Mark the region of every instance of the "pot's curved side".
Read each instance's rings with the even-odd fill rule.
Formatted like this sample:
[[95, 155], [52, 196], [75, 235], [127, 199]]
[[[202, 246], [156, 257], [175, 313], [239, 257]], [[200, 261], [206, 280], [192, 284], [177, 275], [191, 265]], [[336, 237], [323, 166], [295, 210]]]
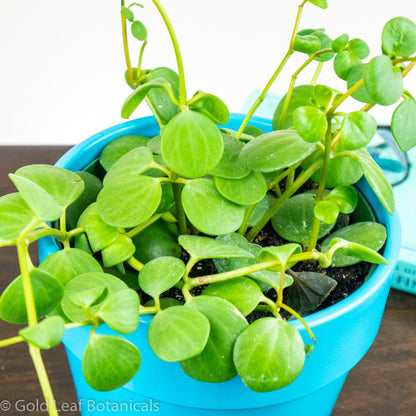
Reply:
[[[79, 398], [83, 400], [84, 414], [104, 414], [98, 410], [94, 413], [94, 402], [135, 403], [145, 403], [149, 406], [159, 402], [159, 413], [171, 416], [182, 415], [195, 415], [196, 408], [201, 409], [199, 415], [223, 415], [221, 409], [227, 409], [227, 415], [257, 415], [260, 410], [265, 415], [282, 413], [293, 416], [308, 414], [312, 408], [315, 416], [329, 415], [335, 403], [349, 370], [364, 356], [377, 334], [383, 313], [390, 285], [390, 277], [396, 263], [400, 246], [400, 230], [398, 216], [389, 216], [366, 183], [362, 182], [358, 185], [376, 213], [377, 219], [387, 227], [389, 236], [384, 253], [389, 262], [389, 266], [378, 266], [367, 282], [349, 297], [335, 305], [307, 317], [307, 321], [316, 335], [317, 343], [312, 355], [307, 358], [304, 370], [295, 382], [283, 389], [268, 393], [256, 393], [248, 389], [238, 377], [225, 383], [215, 384], [198, 382], [185, 375], [177, 363], [165, 363], [154, 355], [147, 343], [147, 328], [151, 318], [143, 315], [138, 331], [125, 337], [138, 345], [143, 357], [141, 367], [135, 378], [122, 388], [112, 392], [102, 393], [96, 392], [87, 385], [81, 373], [81, 360], [88, 337], [88, 328], [71, 329], [64, 339]], [[119, 125], [96, 135], [74, 148], [59, 161], [57, 165], [74, 170], [79, 170], [95, 159], [105, 145], [114, 138], [124, 134], [139, 134], [152, 136], [159, 133], [154, 118], [148, 117]], [[58, 248], [52, 240], [45, 240], [40, 243], [40, 257], [44, 258]], [[266, 131], [270, 130], [270, 122], [262, 119], [253, 119], [252, 124]], [[242, 115], [233, 115], [228, 127], [236, 129], [242, 119]], [[294, 321], [306, 343], [310, 342], [307, 333], [298, 321]], [[132, 414], [131, 408], [124, 412], [113, 412], [118, 415]], [[108, 327], [102, 326], [101, 332], [112, 333]]]

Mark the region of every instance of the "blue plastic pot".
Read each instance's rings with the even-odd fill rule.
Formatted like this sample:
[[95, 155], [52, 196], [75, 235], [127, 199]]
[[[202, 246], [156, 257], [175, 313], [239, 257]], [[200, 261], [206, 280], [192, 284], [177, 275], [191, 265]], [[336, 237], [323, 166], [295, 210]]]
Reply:
[[[316, 335], [317, 341], [314, 351], [306, 360], [304, 369], [296, 381], [287, 387], [274, 392], [258, 393], [249, 390], [238, 377], [224, 383], [214, 384], [196, 381], [183, 373], [179, 364], [163, 362], [153, 354], [147, 343], [147, 332], [151, 316], [141, 316], [138, 331], [125, 337], [137, 345], [142, 355], [142, 365], [134, 379], [121, 388], [111, 392], [97, 392], [87, 385], [81, 372], [81, 363], [84, 349], [88, 339], [89, 328], [67, 330], [64, 341], [83, 415], [130, 415], [142, 412], [153, 412], [168, 416], [224, 415], [233, 416], [283, 415], [298, 416], [309, 414], [320, 416], [330, 415], [348, 373], [361, 359], [374, 341], [380, 325], [390, 285], [390, 278], [398, 257], [400, 245], [400, 228], [398, 215], [389, 216], [365, 181], [360, 182], [359, 187], [375, 213], [378, 221], [387, 227], [388, 237], [384, 254], [390, 264], [378, 266], [364, 285], [346, 299], [324, 310], [309, 316], [305, 319]], [[147, 117], [118, 125], [95, 135], [72, 149], [59, 160], [57, 165], [72, 170], [80, 170], [98, 157], [103, 147], [116, 137], [127, 134], [154, 136], [160, 132], [153, 117]], [[40, 255], [42, 259], [58, 249], [56, 244], [50, 239], [40, 243]], [[254, 118], [252, 124], [266, 131], [271, 131], [271, 122], [264, 119]], [[227, 127], [237, 129], [242, 119], [242, 115], [232, 115]], [[306, 342], [310, 341], [301, 323], [293, 320], [293, 325], [299, 329]], [[111, 330], [103, 324], [101, 332], [111, 334]]]

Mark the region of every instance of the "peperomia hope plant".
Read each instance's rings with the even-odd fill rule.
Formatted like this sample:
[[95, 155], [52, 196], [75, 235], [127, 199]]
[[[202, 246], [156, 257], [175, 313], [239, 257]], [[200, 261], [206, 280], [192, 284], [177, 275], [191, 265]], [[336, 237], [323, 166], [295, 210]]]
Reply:
[[[96, 390], [107, 391], [123, 386], [137, 373], [141, 360], [139, 349], [123, 337], [97, 334], [96, 329], [105, 324], [121, 335], [136, 332], [141, 314], [153, 314], [147, 339], [154, 353], [164, 361], [180, 363], [185, 373], [199, 381], [222, 382], [239, 375], [248, 388], [258, 392], [274, 391], [292, 383], [302, 371], [306, 355], [311, 353], [316, 339], [302, 316], [317, 310], [337, 284], [325, 268], [346, 267], [362, 262], [381, 264], [386, 261], [379, 252], [386, 240], [386, 228], [374, 220], [356, 215], [356, 207], [365, 204], [354, 185], [363, 175], [389, 214], [394, 212], [393, 192], [388, 180], [365, 148], [376, 134], [377, 122], [368, 112], [376, 105], [390, 105], [400, 102], [392, 116], [392, 132], [400, 148], [405, 151], [416, 145], [416, 101], [403, 87], [403, 79], [416, 63], [416, 25], [405, 17], [392, 18], [382, 30], [382, 54], [369, 59], [369, 48], [362, 39], [352, 39], [345, 33], [332, 40], [322, 29], [300, 29], [301, 12], [308, 2], [325, 10], [327, 0], [304, 0], [300, 5], [286, 54], [237, 131], [219, 127], [230, 119], [226, 105], [215, 95], [199, 91], [188, 99], [180, 49], [172, 25], [159, 0], [151, 0], [167, 26], [177, 61], [177, 71], [164, 67], [143, 70], [142, 65], [148, 34], [145, 25], [134, 17], [143, 6], [136, 3], [127, 6], [121, 0], [121, 20], [127, 70], [124, 77], [133, 91], [122, 106], [122, 117], [129, 118], [140, 103], [146, 100], [160, 127], [160, 135], [151, 138], [137, 135], [121, 136], [106, 146], [97, 161], [77, 173], [53, 166], [41, 165], [24, 166], [9, 176], [18, 191], [0, 198], [0, 247], [16, 246], [21, 273], [6, 289], [0, 299], [0, 319], [13, 324], [28, 324], [15, 337], [0, 341], [0, 347], [27, 342], [51, 416], [58, 414], [40, 351], [58, 345], [67, 329], [90, 325], [90, 338], [83, 357], [83, 372], [88, 383]], [[294, 73], [273, 116], [273, 131], [264, 132], [250, 124], [250, 119], [293, 54], [304, 54], [305, 61]], [[60, 249], [35, 266], [30, 259], [29, 245], [49, 235], [59, 241]], [[317, 82], [322, 66], [331, 62], [337, 76], [346, 82], [345, 93]], [[127, 32], [141, 44], [137, 67], [131, 64]], [[309, 85], [296, 85], [297, 76], [314, 62], [318, 66]], [[288, 319], [299, 318], [312, 339], [308, 346]], [[343, 103], [351, 98], [358, 102], [355, 112], [343, 112]]]

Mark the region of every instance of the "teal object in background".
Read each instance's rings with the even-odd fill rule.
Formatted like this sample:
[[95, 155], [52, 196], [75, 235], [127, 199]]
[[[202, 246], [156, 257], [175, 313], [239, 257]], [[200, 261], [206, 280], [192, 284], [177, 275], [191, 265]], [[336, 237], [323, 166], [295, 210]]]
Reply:
[[[394, 272], [391, 286], [396, 289], [402, 290], [416, 295], [416, 173], [415, 169], [416, 163], [416, 148], [409, 151], [406, 155], [402, 152], [402, 157], [406, 157], [409, 164], [409, 169], [405, 179], [400, 184], [393, 186], [396, 204], [396, 209], [399, 215], [402, 226], [402, 243], [398, 263]], [[386, 151], [384, 157], [373, 152], [375, 146], [370, 146], [369, 150], [383, 169], [393, 185], [399, 176], [398, 170], [402, 167], [397, 160], [397, 153], [398, 149]], [[255, 116], [267, 118], [271, 119], [278, 104], [281, 98], [280, 96], [272, 94], [268, 94], [263, 102], [255, 112]], [[247, 113], [250, 107], [255, 101], [260, 94], [260, 90], [255, 90], [251, 94], [247, 101], [243, 106], [242, 113]], [[387, 126], [381, 126], [380, 136], [390, 135], [392, 141], [394, 141]]]
[[[390, 265], [380, 265], [362, 287], [345, 299], [322, 311], [309, 315], [305, 319], [315, 334], [317, 341], [314, 351], [306, 360], [302, 373], [292, 384], [280, 390], [268, 393], [257, 393], [248, 389], [238, 376], [225, 383], [205, 383], [194, 380], [183, 373], [179, 363], [166, 363], [155, 356], [149, 347], [147, 340], [147, 331], [151, 316], [141, 316], [139, 328], [136, 332], [125, 337], [137, 345], [142, 355], [142, 365], [136, 376], [124, 386], [116, 390], [104, 393], [93, 390], [85, 381], [81, 370], [83, 352], [88, 339], [89, 331], [87, 327], [68, 330], [63, 341], [66, 348], [81, 409], [82, 416], [93, 416], [112, 415], [125, 416], [138, 413], [142, 406], [152, 412], [165, 416], [270, 416], [280, 415], [301, 416], [310, 414], [314, 416], [329, 416], [334, 406], [348, 373], [361, 359], [370, 347], [378, 331], [390, 286], [390, 278], [396, 262], [400, 245], [400, 225], [397, 215], [388, 215], [366, 182], [362, 181], [358, 186], [377, 215], [379, 221], [387, 227], [389, 236], [384, 253]], [[73, 148], [58, 161], [56, 165], [73, 170], [80, 170], [97, 158], [104, 146], [113, 139], [124, 134], [136, 134], [151, 136], [158, 134], [157, 124], [152, 116], [124, 123], [101, 132]], [[52, 238], [40, 240], [39, 250], [41, 260], [59, 248]], [[250, 124], [267, 131], [271, 130], [270, 120], [254, 117]], [[237, 129], [243, 119], [243, 115], [232, 114], [227, 127]], [[293, 320], [292, 324], [299, 329], [306, 343], [311, 343], [308, 334], [299, 321]], [[98, 331], [110, 335], [113, 331], [103, 324]]]
[[412, 149], [408, 154], [410, 165], [410, 169], [409, 174], [406, 180], [400, 184], [394, 187], [394, 192], [396, 200], [396, 207], [399, 214], [402, 226], [402, 245], [397, 266], [394, 272], [392, 283], [392, 287], [412, 293], [416, 295], [416, 173], [415, 169], [416, 163], [416, 149]]

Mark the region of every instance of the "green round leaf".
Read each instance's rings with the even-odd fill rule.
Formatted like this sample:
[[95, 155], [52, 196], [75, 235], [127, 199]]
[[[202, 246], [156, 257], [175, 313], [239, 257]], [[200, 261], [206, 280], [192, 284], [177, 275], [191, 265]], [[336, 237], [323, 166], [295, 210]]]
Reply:
[[367, 92], [373, 101], [381, 105], [390, 105], [395, 103], [401, 97], [403, 89], [403, 81], [401, 73], [399, 69], [394, 67], [390, 59], [384, 55], [373, 58], [366, 66], [364, 72], [364, 81]]
[[319, 201], [314, 208], [314, 215], [321, 221], [326, 224], [333, 224], [337, 220], [339, 213], [339, 208], [337, 204], [331, 201]]
[[392, 215], [395, 209], [394, 196], [392, 187], [384, 173], [368, 152], [366, 149], [358, 149], [356, 152], [363, 171], [366, 178], [371, 187], [387, 211]]
[[[312, 33], [311, 34], [315, 36], [320, 40], [321, 44], [321, 50], [324, 49], [331, 48], [332, 42], [331, 38], [325, 33], [323, 31], [319, 30]], [[323, 54], [316, 58], [315, 57], [315, 61], [321, 62], [325, 62], [328, 61], [332, 59], [334, 55], [334, 53], [330, 52]]]
[[113, 242], [119, 236], [119, 230], [115, 227], [109, 225], [102, 220], [98, 211], [97, 204], [93, 203], [83, 212], [79, 219], [78, 224], [79, 227], [83, 227], [88, 237], [88, 241], [91, 246], [92, 251], [96, 252], [101, 250]]
[[[322, 251], [325, 252], [329, 249], [331, 242], [334, 238], [338, 238], [363, 245], [377, 252], [385, 243], [387, 235], [386, 228], [381, 224], [373, 222], [360, 222], [340, 229], [333, 233], [324, 240], [322, 244]], [[342, 249], [336, 252], [332, 260], [331, 265], [335, 267], [343, 267], [355, 264], [363, 260], [362, 259], [344, 253]]]
[[357, 65], [361, 64], [361, 60], [355, 53], [350, 50], [345, 50], [340, 52], [335, 56], [334, 61], [334, 69], [336, 74], [343, 80], [347, 80], [350, 73], [352, 69]]
[[217, 189], [224, 197], [233, 202], [242, 205], [251, 205], [260, 201], [266, 194], [268, 189], [267, 187], [267, 183], [263, 175], [259, 172], [252, 172], [247, 176], [240, 179], [233, 179], [215, 178], [215, 184]]
[[317, 51], [321, 48], [321, 42], [319, 38], [313, 35], [301, 35], [297, 34], [295, 37], [293, 46], [293, 50], [309, 54], [311, 54]]
[[222, 197], [215, 187], [213, 180], [206, 178], [189, 181], [183, 189], [182, 196], [182, 201], [185, 212], [190, 222], [199, 230], [209, 235], [217, 235], [226, 234], [234, 231], [239, 228], [243, 220], [245, 211], [244, 207], [233, 203]]
[[416, 103], [413, 99], [407, 98], [395, 110], [392, 117], [391, 126], [392, 133], [401, 150], [405, 152], [413, 148], [416, 144]]
[[[338, 158], [330, 159], [328, 177], [326, 185], [327, 188], [333, 188], [337, 186], [344, 185], [351, 185], [356, 183], [360, 179], [363, 174], [363, 171], [358, 161], [351, 157], [342, 157]], [[320, 169], [312, 176], [312, 180], [319, 184], [322, 172], [322, 169]], [[317, 159], [313, 158], [309, 162]]]
[[247, 125], [244, 129], [243, 133], [249, 135], [253, 137], [257, 137], [260, 135], [264, 134], [264, 131], [261, 129], [255, 126], [249, 125]]
[[97, 208], [103, 221], [110, 225], [117, 227], [129, 228], [134, 227], [150, 218], [158, 207], [161, 200], [162, 192], [160, 182], [153, 178], [141, 175], [136, 177], [125, 177], [117, 181], [111, 182], [101, 190], [97, 199]]
[[329, 87], [325, 85], [320, 85], [320, 84], [315, 86], [314, 90], [314, 94], [315, 100], [317, 105], [321, 107], [327, 107], [332, 101], [335, 95], [336, 95], [336, 91]]
[[274, 113], [273, 117], [273, 121], [272, 125], [274, 130], [281, 129], [285, 129], [289, 128], [293, 126], [293, 113], [296, 108], [303, 106], [311, 106], [315, 105], [314, 94], [315, 89], [313, 85], [302, 85], [294, 87], [292, 94], [286, 114], [284, 120], [281, 122], [282, 111], [286, 100], [287, 94], [281, 99]]
[[82, 250], [91, 255], [93, 254], [90, 244], [86, 235], [86, 234], [82, 233], [84, 234], [77, 234], [79, 235], [75, 236], [75, 240], [74, 244], [75, 248]]
[[122, 6], [121, 8], [121, 12], [126, 18], [128, 20], [131, 22], [133, 22], [134, 18], [134, 14], [133, 13], [128, 7]]
[[132, 379], [139, 369], [141, 362], [141, 357], [139, 351], [133, 344], [126, 340], [115, 336], [93, 334], [90, 338], [84, 352], [82, 363], [82, 370], [88, 384], [94, 389], [98, 391], [108, 391], [116, 389], [122, 386]]
[[145, 41], [147, 38], [147, 30], [143, 23], [141, 21], [137, 21], [137, 20], [133, 22], [131, 26], [131, 32], [133, 36], [137, 39], [141, 41]]
[[335, 39], [333, 41], [331, 46], [334, 51], [338, 53], [342, 51], [347, 45], [349, 40], [349, 36], [348, 34], [345, 34], [341, 35]]
[[[278, 234], [289, 241], [305, 244], [308, 242], [311, 232], [314, 215], [315, 197], [313, 193], [303, 193], [290, 198], [274, 216], [272, 219], [272, 223], [273, 227]], [[319, 235], [319, 239], [328, 233], [335, 226], [335, 222], [331, 224], [321, 224]]]
[[351, 185], [356, 183], [363, 176], [363, 171], [359, 163], [354, 159], [350, 157], [341, 157], [343, 158], [330, 159], [329, 170], [327, 185], [328, 188], [333, 188], [337, 186], [344, 185]]
[[64, 212], [64, 208], [60, 206], [48, 192], [32, 181], [24, 177], [12, 174], [9, 174], [9, 177], [14, 184], [25, 201], [35, 213], [38, 218], [47, 221], [54, 221], [59, 219]]
[[323, 9], [326, 9], [328, 7], [327, 0], [308, 0], [310, 3], [315, 5]]
[[122, 334], [129, 334], [134, 332], [137, 328], [139, 324], [140, 300], [137, 292], [131, 289], [126, 289], [110, 294], [103, 303], [98, 313], [102, 320], [108, 324], [115, 331]]
[[363, 59], [367, 58], [369, 55], [370, 51], [368, 46], [366, 42], [361, 39], [352, 39], [349, 43], [348, 48], [351, 52], [355, 54], [358, 58]]
[[205, 259], [225, 258], [248, 257], [253, 257], [252, 252], [247, 251], [241, 247], [237, 246], [230, 241], [229, 240], [225, 241], [219, 238], [215, 239], [203, 236], [185, 235], [181, 235], [178, 239], [181, 245], [188, 253], [193, 260], [198, 261]]
[[210, 326], [210, 332], [208, 340], [202, 352], [196, 356], [180, 363], [182, 368], [186, 374], [197, 380], [207, 382], [222, 382], [232, 379], [236, 374], [236, 370], [233, 361], [233, 350], [235, 342], [238, 336], [248, 325], [245, 319], [233, 305], [225, 300], [213, 297], [201, 296], [193, 298], [189, 305], [202, 313], [208, 318]]
[[151, 151], [154, 154], [161, 154], [161, 136], [159, 135], [148, 140], [147, 146]]
[[25, 201], [40, 219], [47, 221], [55, 221], [60, 217], [68, 206], [78, 199], [84, 190], [84, 182], [77, 174], [68, 170], [54, 166], [46, 165], [29, 165], [18, 169], [14, 175], [10, 175], [11, 179], [16, 186]]
[[207, 343], [210, 331], [210, 324], [208, 319], [200, 312], [186, 305], [184, 306], [173, 306], [158, 312], [149, 325], [148, 336], [149, 344], [154, 353], [160, 358], [165, 361], [172, 362], [183, 361], [201, 353]]
[[257, 306], [264, 296], [258, 285], [252, 280], [246, 277], [239, 277], [230, 280], [209, 285], [203, 292], [204, 296], [211, 296], [221, 298], [226, 300], [232, 304], [245, 316], [251, 313]]
[[70, 230], [76, 228], [79, 219], [83, 211], [91, 204], [95, 202], [98, 194], [102, 188], [102, 184], [101, 180], [94, 175], [88, 172], [80, 171], [76, 172], [81, 178], [83, 180], [85, 187], [83, 192], [79, 198], [68, 207], [66, 211], [66, 215], [67, 229]]
[[305, 141], [310, 143], [317, 142], [323, 139], [325, 135], [328, 125], [327, 120], [325, 115], [322, 111], [315, 107], [309, 106], [302, 106], [304, 107], [299, 107], [294, 111], [293, 116], [294, 127], [301, 138]]
[[367, 113], [362, 111], [355, 111], [348, 114], [343, 120], [341, 130], [341, 139], [338, 150], [355, 150], [367, 146], [368, 144], [374, 136], [377, 130], [377, 122], [374, 117]]
[[105, 247], [102, 251], [102, 259], [104, 267], [111, 267], [124, 262], [131, 258], [135, 252], [136, 248], [131, 239], [125, 235], [119, 235], [112, 243]]
[[135, 257], [144, 264], [157, 257], [168, 256], [180, 257], [181, 253], [181, 248], [177, 241], [178, 235], [177, 225], [173, 224], [169, 224], [163, 220], [158, 220], [158, 221], [149, 226], [133, 238], [133, 242], [136, 247]]
[[412, 55], [416, 50], [416, 25], [410, 19], [403, 17], [395, 17], [387, 22], [383, 29], [382, 36], [382, 43], [383, 51], [388, 54], [397, 57], [407, 57]]
[[257, 392], [268, 392], [282, 388], [293, 382], [299, 375], [303, 368], [305, 359], [304, 343], [299, 333], [292, 325], [281, 319], [273, 318], [262, 318], [253, 323], [241, 333], [236, 342], [234, 350], [234, 361], [238, 373], [247, 387]]
[[76, 248], [69, 248], [55, 252], [46, 258], [39, 266], [39, 270], [44, 271], [52, 275], [64, 286], [75, 277], [81, 274], [91, 272], [102, 272], [102, 268], [96, 259], [84, 251]]
[[[88, 272], [75, 277], [66, 284], [65, 291], [61, 304], [63, 310], [66, 316], [73, 322], [83, 322], [89, 320], [82, 307], [75, 305], [71, 300], [74, 292], [80, 292], [92, 289], [102, 288], [102, 293], [108, 295], [128, 288], [126, 284], [115, 276], [106, 273]], [[100, 302], [96, 302], [90, 309], [90, 313], [93, 315], [98, 312], [104, 299], [99, 298]]]
[[195, 178], [203, 176], [213, 169], [220, 160], [223, 152], [223, 141], [220, 132], [214, 123], [207, 117], [195, 111], [189, 111], [180, 113], [171, 120], [169, 122], [162, 131], [162, 137], [161, 148], [163, 158], [170, 168], [177, 173], [186, 177]]
[[13, 240], [19, 237], [19, 236], [30, 224], [35, 218], [35, 214], [29, 207], [19, 193], [12, 193], [0, 197], [0, 244], [2, 240]]
[[325, 199], [329, 201], [334, 202], [338, 207], [341, 213], [348, 214], [352, 213], [355, 209], [357, 205], [358, 201], [358, 196], [356, 191], [353, 187], [349, 186], [339, 186], [334, 188]]
[[75, 305], [84, 308], [90, 307], [90, 306], [106, 297], [108, 292], [106, 286], [100, 286], [96, 287], [91, 287], [91, 288], [79, 291], [71, 291], [69, 297], [71, 302]]
[[100, 156], [100, 162], [106, 171], [109, 171], [116, 161], [120, 159], [124, 155], [133, 149], [142, 146], [146, 146], [149, 140], [147, 137], [140, 136], [136, 135], [125, 135], [117, 138], [105, 146]]
[[47, 318], [39, 323], [35, 325], [27, 327], [19, 331], [19, 335], [27, 342], [41, 349], [49, 349], [59, 344], [65, 332], [65, 322], [62, 318], [57, 316]]
[[254, 226], [263, 216], [267, 211], [269, 208], [271, 204], [275, 199], [271, 194], [266, 194], [264, 198], [256, 204], [256, 205], [250, 216], [249, 221], [248, 219], [247, 225], [250, 227]]
[[284, 168], [288, 167], [304, 159], [314, 151], [316, 147], [316, 143], [307, 143], [300, 137], [296, 131], [292, 130], [280, 130], [264, 134], [252, 140], [244, 146], [240, 154], [240, 161], [254, 171], [269, 172], [275, 171]]
[[146, 293], [153, 297], [157, 297], [164, 292], [171, 288], [181, 279], [185, 272], [185, 265], [182, 260], [175, 257], [159, 257], [145, 264], [139, 275], [139, 283], [142, 290]]
[[104, 186], [108, 185], [111, 181], [120, 179], [127, 176], [137, 176], [151, 167], [154, 162], [153, 155], [150, 149], [147, 147], [140, 146], [131, 150], [118, 159], [112, 166], [104, 178], [103, 182]]
[[[279, 246], [271, 246], [262, 248], [258, 256], [258, 260], [262, 262], [268, 261], [279, 260], [280, 264], [285, 266], [285, 269], [292, 267], [295, 263], [291, 261], [289, 262], [290, 257], [296, 254], [300, 254], [302, 252], [302, 248], [299, 244], [295, 244], [286, 244]], [[276, 268], [279, 272], [281, 268], [279, 264]]]
[[[56, 308], [62, 298], [64, 291], [63, 286], [53, 276], [46, 272], [35, 268], [31, 271], [30, 276], [34, 300], [38, 319], [40, 319]], [[22, 277], [20, 276], [13, 280], [5, 290], [0, 298], [0, 318], [8, 323], [19, 324], [27, 324], [27, 312], [24, 295]]]
[[[165, 124], [179, 112], [177, 104], [173, 103], [167, 91], [161, 88], [154, 88], [149, 91], [147, 96], [149, 99], [153, 110], [164, 124]], [[177, 73], [171, 69], [166, 67], [157, 67], [146, 74], [143, 80], [146, 82], [159, 78], [164, 79], [170, 86], [175, 97], [179, 98], [179, 78]]]
[[239, 155], [241, 151], [244, 146], [244, 143], [227, 134], [223, 133], [222, 137], [224, 145], [224, 150], [221, 158], [219, 162], [209, 173], [214, 176], [229, 179], [239, 179], [245, 177], [250, 173], [250, 169], [240, 162]]
[[[360, 64], [353, 67], [349, 73], [347, 80], [347, 85], [348, 89], [349, 89], [362, 79], [364, 78], [364, 73], [366, 64]], [[368, 93], [365, 84], [352, 94], [352, 97], [358, 101], [365, 103], [373, 103], [373, 100]]]
[[124, 118], [129, 118], [136, 108], [137, 108], [150, 92], [153, 89], [172, 90], [171, 84], [167, 80], [163, 78], [154, 78], [138, 86], [127, 98], [123, 104], [121, 112], [121, 116]]
[[195, 95], [191, 100], [189, 107], [191, 110], [199, 112], [211, 119], [214, 123], [219, 124], [226, 124], [229, 119], [229, 111], [227, 107], [223, 101], [214, 95], [198, 91]]

